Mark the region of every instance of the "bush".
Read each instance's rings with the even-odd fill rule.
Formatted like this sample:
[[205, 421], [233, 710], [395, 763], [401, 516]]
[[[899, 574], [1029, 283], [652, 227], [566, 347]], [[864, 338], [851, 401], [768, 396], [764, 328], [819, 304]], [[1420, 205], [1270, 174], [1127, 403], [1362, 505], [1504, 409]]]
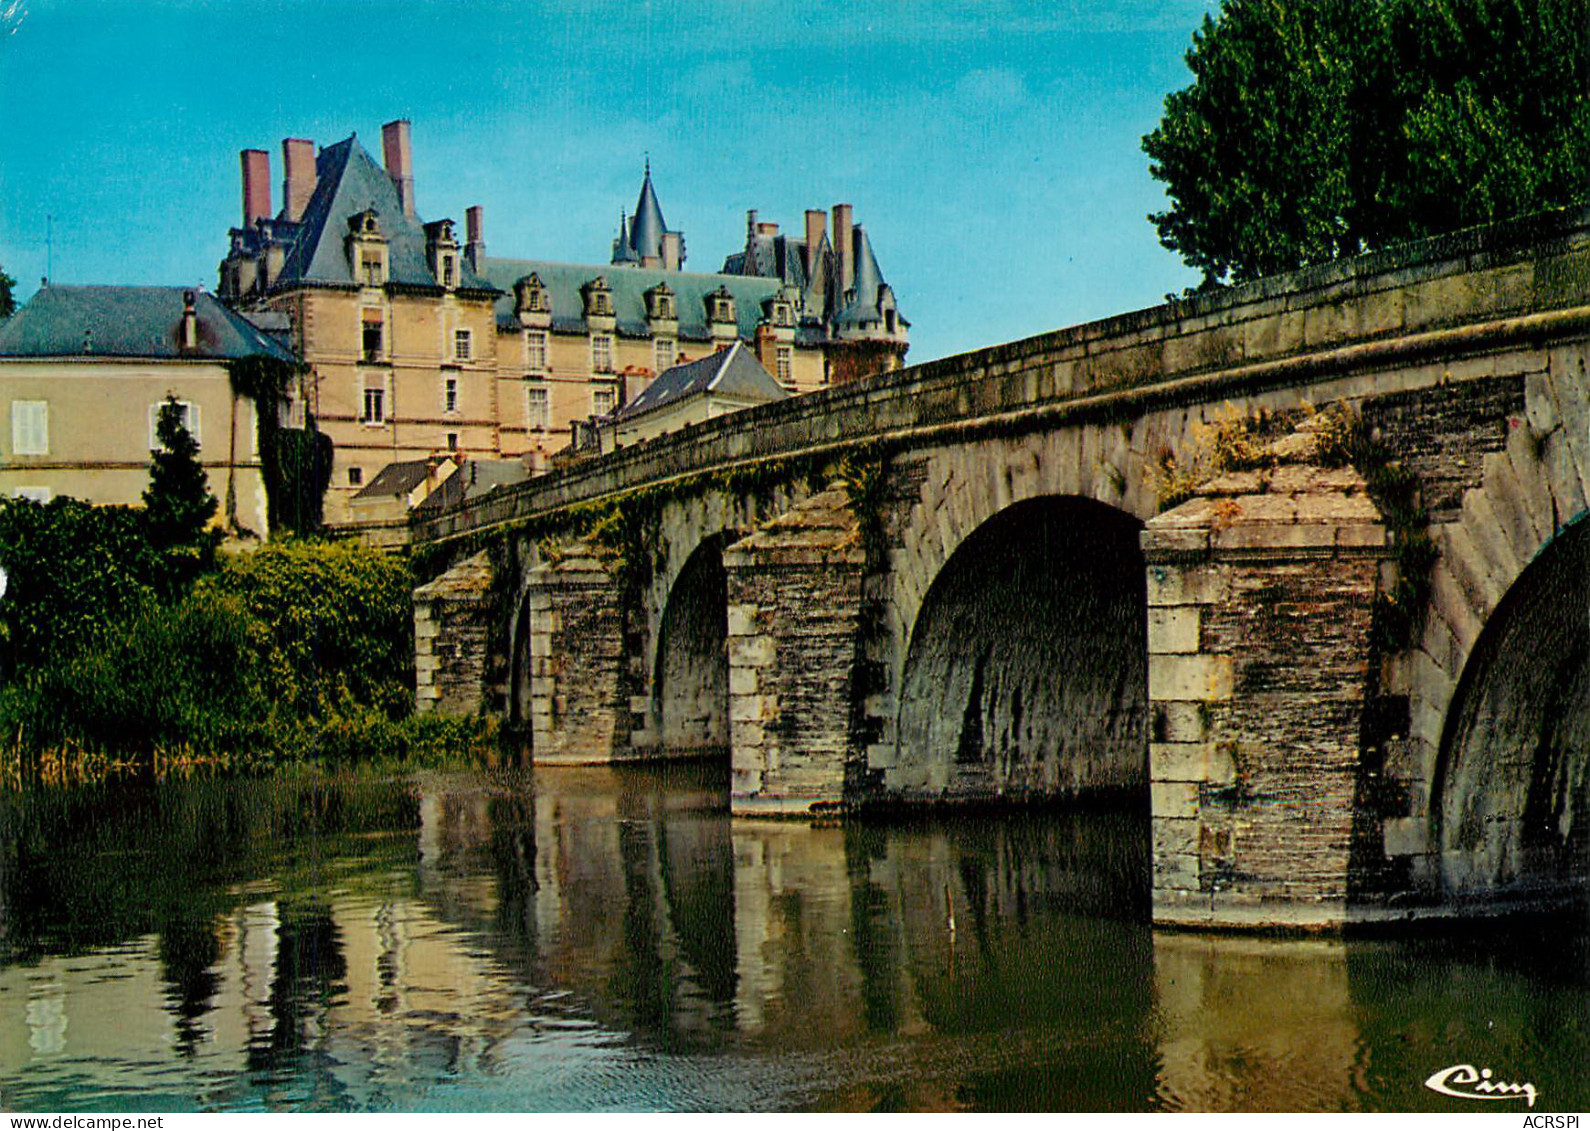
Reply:
[[392, 719], [406, 715], [412, 708], [413, 659], [412, 582], [407, 566], [400, 560], [358, 543], [291, 540], [269, 544], [248, 555], [227, 560], [222, 570], [204, 579], [194, 592], [197, 599], [236, 597], [267, 637], [261, 675], [266, 693], [286, 710], [317, 719], [359, 705], [371, 706]]

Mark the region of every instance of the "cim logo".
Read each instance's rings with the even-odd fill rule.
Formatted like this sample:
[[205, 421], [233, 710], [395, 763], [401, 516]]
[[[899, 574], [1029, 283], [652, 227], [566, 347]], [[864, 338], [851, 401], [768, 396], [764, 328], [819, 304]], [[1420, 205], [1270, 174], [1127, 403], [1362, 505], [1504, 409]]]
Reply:
[[1459, 1064], [1439, 1070], [1426, 1079], [1423, 1086], [1438, 1093], [1458, 1098], [1473, 1100], [1505, 1100], [1526, 1099], [1528, 1107], [1533, 1107], [1538, 1095], [1533, 1083], [1512, 1083], [1494, 1079], [1491, 1068], [1478, 1069], [1468, 1064]]

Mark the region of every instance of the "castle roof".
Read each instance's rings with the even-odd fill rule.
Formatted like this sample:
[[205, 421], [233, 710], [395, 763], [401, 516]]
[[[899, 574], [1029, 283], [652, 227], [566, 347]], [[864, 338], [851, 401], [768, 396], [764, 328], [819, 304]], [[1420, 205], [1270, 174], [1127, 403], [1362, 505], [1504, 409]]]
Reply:
[[[390, 284], [429, 289], [439, 289], [439, 282], [430, 270], [426, 254], [427, 240], [422, 220], [405, 214], [391, 178], [353, 137], [321, 149], [316, 162], [316, 187], [299, 222], [283, 267], [272, 287], [313, 284], [355, 287], [358, 283], [344, 243], [348, 233], [347, 220], [360, 213], [373, 209], [387, 246], [387, 279]], [[491, 290], [460, 255], [457, 264], [460, 291]]]
[[[260, 357], [286, 362], [297, 361], [290, 350], [200, 289], [168, 286], [50, 286], [40, 289], [27, 304], [0, 325], [0, 357], [52, 357], [195, 358], [220, 361]], [[186, 295], [192, 293], [197, 327], [197, 348], [182, 347], [182, 324]]]
[[660, 283], [666, 283], [675, 296], [679, 340], [707, 341], [712, 339], [705, 298], [724, 287], [736, 302], [737, 332], [741, 338], [752, 339], [762, 316], [762, 305], [781, 291], [781, 284], [772, 278], [666, 271], [661, 269], [568, 264], [537, 260], [487, 258], [482, 265], [486, 281], [505, 293], [496, 302], [497, 323], [505, 327], [515, 324], [514, 282], [534, 273], [547, 289], [551, 303], [553, 331], [568, 333], [588, 332], [581, 289], [600, 275], [609, 285], [618, 334], [633, 337], [649, 337], [653, 331], [647, 317], [645, 293]]
[[663, 235], [667, 229], [651, 179], [648, 160], [631, 227], [630, 245], [638, 259], [650, 258], [661, 259]]

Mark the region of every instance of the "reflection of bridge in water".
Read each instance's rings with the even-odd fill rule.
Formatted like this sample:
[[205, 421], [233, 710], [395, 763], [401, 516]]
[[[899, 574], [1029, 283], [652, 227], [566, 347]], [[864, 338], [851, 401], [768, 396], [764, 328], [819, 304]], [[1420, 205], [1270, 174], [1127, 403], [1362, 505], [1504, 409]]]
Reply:
[[[451, 567], [415, 594], [421, 707], [499, 711], [521, 726], [538, 764], [728, 750], [737, 814], [804, 813], [883, 802], [1076, 799], [1125, 791], [1152, 808], [1155, 919], [1201, 925], [1314, 925], [1532, 905], [1583, 892], [1590, 869], [1590, 670], [1585, 643], [1590, 465], [1590, 212], [1479, 230], [952, 358], [742, 414], [532, 481], [416, 526], [415, 537]], [[1252, 470], [1224, 475], [1164, 513], [1154, 474], [1168, 458], [1184, 469], [1209, 456], [1211, 424], [1230, 410], [1289, 421]], [[1314, 422], [1295, 423], [1307, 404], [1351, 406], [1383, 453], [1342, 468]], [[825, 467], [848, 458], [848, 488], [824, 482]], [[592, 513], [611, 507], [604, 535], [591, 535]]]
[[[836, 827], [730, 820], [707, 776], [568, 769], [540, 776], [530, 788], [457, 775], [423, 780], [416, 809], [360, 806], [359, 796], [387, 786], [317, 786], [313, 804], [254, 823], [248, 799], [195, 835], [231, 858], [209, 884], [188, 885], [186, 919], [162, 909], [148, 929], [74, 953], [51, 952], [47, 940], [72, 937], [72, 923], [7, 920], [8, 938], [28, 942], [31, 959], [0, 969], [0, 1000], [16, 1003], [0, 1033], [0, 1085], [13, 1109], [116, 1106], [116, 1097], [216, 1106], [411, 1107], [757, 1106], [1294, 1109], [1430, 1105], [1418, 1084], [1442, 1063], [1504, 1049], [1556, 1084], [1562, 1104], [1585, 1051], [1555, 1017], [1584, 996], [1583, 956], [1560, 955], [1556, 974], [1534, 949], [1458, 952], [1361, 942], [1203, 938], [1147, 928], [1141, 823], [1102, 815]], [[109, 832], [154, 854], [175, 849], [170, 826], [135, 819]], [[84, 892], [65, 891], [54, 916], [94, 914]], [[8, 874], [27, 888], [41, 862], [13, 859]], [[365, 813], [323, 836], [328, 813]]]

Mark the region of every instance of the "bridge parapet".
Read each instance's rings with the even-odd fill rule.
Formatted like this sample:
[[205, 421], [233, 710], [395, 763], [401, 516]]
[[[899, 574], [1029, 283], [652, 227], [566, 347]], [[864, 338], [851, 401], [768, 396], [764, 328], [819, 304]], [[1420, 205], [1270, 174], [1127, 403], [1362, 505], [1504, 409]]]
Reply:
[[1489, 337], [1537, 337], [1566, 318], [1590, 323], [1590, 212], [1590, 208], [1547, 213], [1311, 268], [908, 368], [734, 414], [542, 476], [413, 524], [416, 543], [442, 540], [648, 485], [773, 458], [838, 452], [861, 442], [912, 444], [983, 434], [1047, 428], [1067, 419], [1119, 419], [1155, 406], [1200, 403], [1402, 365], [1460, 350], [1484, 348]]

